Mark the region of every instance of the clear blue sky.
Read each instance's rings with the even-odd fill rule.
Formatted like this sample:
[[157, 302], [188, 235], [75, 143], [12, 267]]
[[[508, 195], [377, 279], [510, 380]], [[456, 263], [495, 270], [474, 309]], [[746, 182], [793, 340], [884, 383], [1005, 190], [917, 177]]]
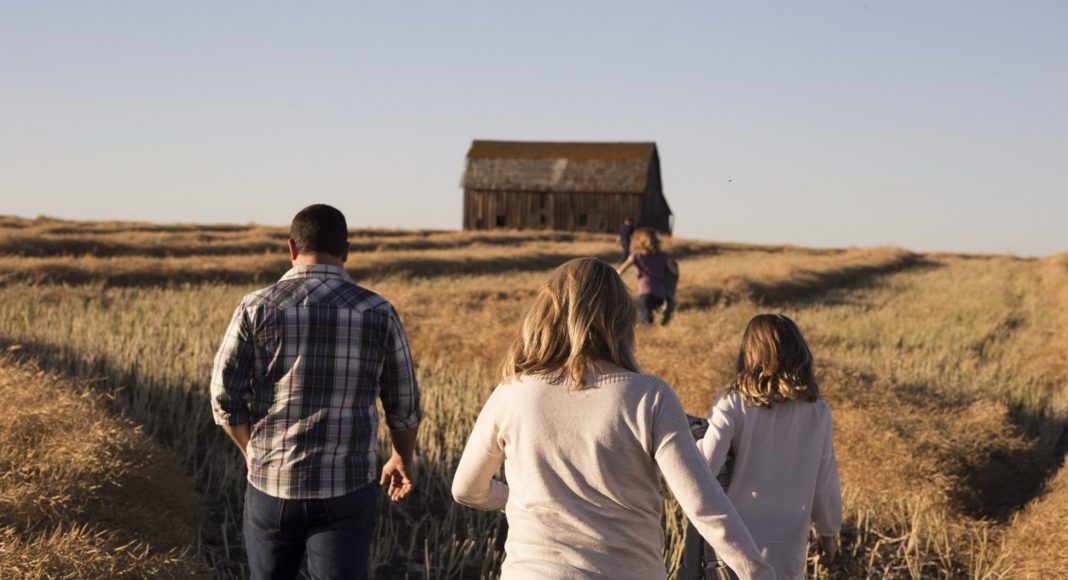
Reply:
[[461, 177], [466, 149], [473, 138], [548, 140], [656, 140], [661, 153], [664, 183], [680, 237], [822, 246], [897, 245], [913, 249], [1048, 255], [1068, 249], [1068, 3], [988, 1], [846, 2], [395, 2], [65, 2], [0, 0], [0, 214], [72, 218], [285, 224], [300, 207], [318, 201], [342, 208], [353, 226], [460, 228]]

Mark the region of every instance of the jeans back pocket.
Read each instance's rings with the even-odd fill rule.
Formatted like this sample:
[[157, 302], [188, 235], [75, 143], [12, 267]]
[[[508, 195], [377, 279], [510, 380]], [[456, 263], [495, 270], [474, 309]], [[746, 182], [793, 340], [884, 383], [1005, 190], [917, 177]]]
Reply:
[[285, 500], [271, 496], [248, 485], [246, 489], [245, 504], [246, 517], [253, 526], [265, 533], [280, 533], [282, 514]]

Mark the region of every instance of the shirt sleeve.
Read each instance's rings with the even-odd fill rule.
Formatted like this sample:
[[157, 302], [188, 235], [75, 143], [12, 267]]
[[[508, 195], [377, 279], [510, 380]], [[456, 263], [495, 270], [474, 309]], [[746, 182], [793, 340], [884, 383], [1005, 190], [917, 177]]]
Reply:
[[504, 460], [504, 451], [499, 438], [500, 431], [498, 411], [502, 388], [498, 387], [490, 397], [480, 413], [455, 472], [452, 488], [453, 497], [458, 503], [478, 509], [487, 510], [497, 510], [504, 509], [509, 495], [509, 488], [506, 484], [494, 478]]
[[732, 412], [732, 407], [727, 391], [716, 398], [708, 413], [709, 427], [700, 443], [701, 450], [707, 463], [714, 474], [718, 474], [722, 469], [726, 461], [734, 436], [736, 422]]
[[389, 428], [396, 430], [406, 430], [415, 428], [420, 423], [422, 416], [419, 392], [411, 354], [405, 333], [395, 310], [390, 306], [387, 339], [387, 349], [379, 379], [380, 385], [380, 395]]
[[252, 393], [252, 383], [255, 364], [255, 348], [251, 334], [251, 323], [243, 301], [234, 312], [214, 361], [210, 387], [212, 412], [215, 423], [219, 425], [234, 425], [247, 424], [250, 420], [249, 403]]
[[672, 390], [666, 385], [662, 388], [652, 424], [654, 458], [684, 513], [731, 569], [743, 579], [775, 580], [775, 572], [763, 559], [745, 524], [738, 515], [693, 441], [681, 404]]
[[833, 442], [833, 426], [832, 421], [828, 412], [827, 428], [818, 473], [812, 512], [812, 520], [819, 535], [835, 535], [840, 530], [842, 519], [842, 508], [840, 484]]

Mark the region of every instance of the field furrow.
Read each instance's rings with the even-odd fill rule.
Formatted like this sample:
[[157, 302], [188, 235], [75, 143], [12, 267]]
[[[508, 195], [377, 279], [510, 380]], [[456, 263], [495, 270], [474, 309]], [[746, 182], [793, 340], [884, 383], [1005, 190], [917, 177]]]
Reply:
[[[644, 369], [672, 383], [691, 414], [703, 414], [730, 376], [743, 328], [755, 313], [780, 310], [797, 321], [813, 345], [822, 389], [836, 417], [836, 438], [849, 522], [843, 538], [844, 556], [832, 571], [810, 569], [819, 578], [1009, 577], [1055, 566], [1057, 528], [1068, 529], [1063, 509], [1065, 470], [1050, 480], [1064, 453], [1066, 319], [1068, 263], [1063, 257], [1040, 262], [1004, 257], [923, 256], [891, 248], [816, 251], [671, 240], [668, 249], [681, 261], [680, 309], [670, 326], [638, 327], [639, 359]], [[236, 451], [210, 420], [206, 393], [211, 360], [233, 308], [243, 294], [274, 279], [289, 267], [283, 252], [247, 253], [240, 249], [285, 240], [280, 229], [106, 224], [10, 222], [0, 221], [0, 233], [24, 246], [37, 236], [80, 238], [78, 255], [61, 256], [17, 250], [0, 257], [0, 339], [32, 351], [46, 369], [94, 379], [94, 390], [107, 395], [151, 436], [175, 450], [225, 532], [231, 563], [216, 563], [216, 576], [240, 572], [239, 516], [243, 469]], [[426, 420], [419, 440], [425, 475], [414, 500], [402, 505], [383, 505], [374, 558], [379, 577], [491, 578], [502, 557], [503, 517], [460, 508], [449, 497], [451, 475], [471, 424], [496, 381], [495, 369], [542, 277], [563, 260], [590, 254], [617, 261], [618, 249], [610, 236], [508, 232], [490, 236], [448, 232], [374, 231], [357, 234], [349, 272], [395, 304], [408, 331], [425, 399]], [[668, 569], [677, 567], [683, 524], [680, 512], [668, 496], [665, 516]], [[138, 243], [164, 245], [201, 236], [201, 247], [230, 248], [191, 255], [131, 252]], [[84, 249], [93, 243], [129, 243], [121, 253]], [[1046, 544], [1027, 540], [1038, 532], [1056, 540]]]

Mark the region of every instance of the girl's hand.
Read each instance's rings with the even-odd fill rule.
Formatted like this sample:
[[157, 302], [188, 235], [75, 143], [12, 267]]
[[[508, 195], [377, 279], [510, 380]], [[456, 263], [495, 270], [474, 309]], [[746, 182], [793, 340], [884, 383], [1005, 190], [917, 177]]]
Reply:
[[835, 535], [825, 536], [820, 535], [817, 541], [818, 552], [820, 556], [819, 561], [820, 565], [824, 567], [829, 567], [835, 559], [837, 554], [837, 545]]
[[701, 440], [705, 435], [709, 426], [709, 421], [703, 418], [687, 415], [689, 426], [695, 440]]

